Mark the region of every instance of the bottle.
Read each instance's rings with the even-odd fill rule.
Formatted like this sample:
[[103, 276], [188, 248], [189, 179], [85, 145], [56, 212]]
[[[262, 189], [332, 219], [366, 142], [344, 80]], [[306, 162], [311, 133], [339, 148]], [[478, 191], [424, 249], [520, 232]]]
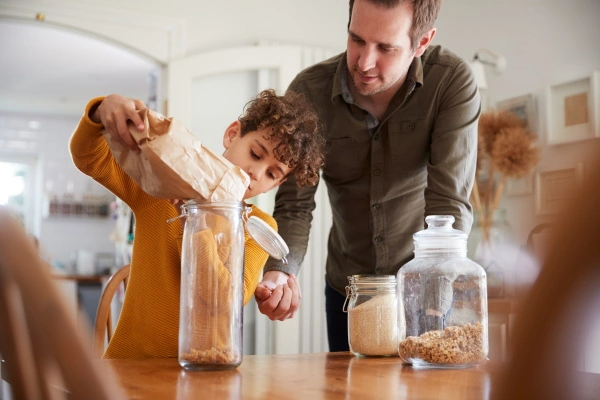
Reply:
[[373, 357], [398, 356], [398, 303], [396, 277], [392, 275], [353, 275], [348, 277], [349, 284], [346, 288], [347, 298], [346, 296], [348, 319], [348, 336], [350, 351], [357, 356]]
[[285, 260], [288, 250], [286, 244], [276, 232], [262, 220], [253, 216], [246, 218], [251, 207], [245, 207], [243, 202], [235, 201], [212, 202], [204, 200], [188, 200], [182, 208], [182, 216], [186, 217], [183, 235], [180, 298], [179, 344], [178, 355], [180, 365], [189, 370], [221, 370], [234, 369], [241, 364], [243, 351], [243, 321], [245, 228], [254, 240], [274, 258]]
[[472, 366], [486, 359], [488, 351], [488, 326], [486, 273], [482, 267], [467, 257], [467, 236], [464, 232], [451, 228], [455, 217], [447, 215], [434, 215], [426, 217], [428, 228], [413, 235], [415, 247], [415, 257], [401, 268], [397, 275], [398, 295], [403, 307], [400, 325], [405, 327], [401, 335], [406, 338], [399, 343], [399, 354], [402, 359], [418, 368], [434, 367], [439, 368], [460, 368]]

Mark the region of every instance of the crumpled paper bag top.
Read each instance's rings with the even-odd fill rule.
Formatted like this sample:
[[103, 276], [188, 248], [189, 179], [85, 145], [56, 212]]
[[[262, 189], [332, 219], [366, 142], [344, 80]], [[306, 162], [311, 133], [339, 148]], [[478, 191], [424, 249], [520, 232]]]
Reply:
[[116, 141], [103, 129], [102, 132], [116, 161], [127, 174], [147, 193], [158, 198], [187, 200], [200, 198], [215, 202], [221, 201], [242, 200], [250, 182], [249, 176], [239, 167], [234, 165], [222, 156], [213, 153], [196, 138], [178, 121], [172, 118], [167, 118], [154, 110], [144, 109], [139, 112], [145, 124], [145, 129], [140, 132], [130, 125], [129, 130], [141, 150], [138, 154], [124, 145]]

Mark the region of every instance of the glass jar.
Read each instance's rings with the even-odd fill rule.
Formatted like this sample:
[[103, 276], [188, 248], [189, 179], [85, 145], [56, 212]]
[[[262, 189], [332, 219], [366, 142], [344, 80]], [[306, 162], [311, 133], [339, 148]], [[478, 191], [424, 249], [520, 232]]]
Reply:
[[261, 219], [255, 216], [246, 217], [252, 209], [241, 202], [235, 201], [212, 202], [204, 200], [188, 200], [182, 208], [182, 217], [186, 217], [182, 247], [179, 336], [179, 364], [185, 368], [192, 370], [223, 370], [236, 368], [242, 363], [243, 342], [242, 338], [243, 326], [245, 239], [245, 230], [255, 242], [272, 257], [287, 263], [285, 258], [289, 251], [287, 245], [274, 229]]
[[459, 368], [472, 366], [486, 359], [488, 351], [488, 327], [486, 273], [482, 267], [467, 257], [467, 236], [464, 232], [451, 228], [455, 217], [447, 215], [433, 215], [425, 218], [428, 228], [413, 235], [415, 248], [415, 257], [401, 268], [397, 274], [398, 294], [404, 308], [400, 318], [405, 320], [400, 324], [405, 326], [404, 338], [399, 345], [399, 354], [402, 359], [416, 367]]
[[179, 337], [179, 362], [184, 368], [194, 370], [219, 370], [236, 368], [242, 361], [242, 320], [244, 288], [244, 226], [242, 217], [244, 209], [242, 202], [223, 202], [215, 203], [189, 200], [182, 208], [186, 219], [183, 237], [182, 253]]
[[[487, 275], [487, 290], [488, 298], [500, 298], [504, 297], [505, 287], [505, 277], [509, 277], [513, 273], [515, 260], [514, 256], [517, 245], [514, 240], [514, 235], [511, 227], [506, 217], [506, 209], [494, 209], [488, 222], [478, 213], [475, 212], [473, 226], [467, 242], [468, 250], [467, 255], [483, 267]], [[482, 221], [486, 228], [482, 230]]]
[[354, 275], [348, 277], [349, 284], [346, 288], [346, 298], [348, 319], [348, 337], [350, 350], [357, 356], [398, 356], [398, 305], [396, 277], [392, 275]]

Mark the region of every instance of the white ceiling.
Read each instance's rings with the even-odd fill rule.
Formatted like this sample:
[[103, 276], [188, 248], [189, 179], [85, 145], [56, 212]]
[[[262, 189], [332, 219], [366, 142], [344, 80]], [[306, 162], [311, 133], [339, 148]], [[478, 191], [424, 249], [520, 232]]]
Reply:
[[118, 93], [148, 101], [150, 74], [159, 71], [157, 64], [131, 51], [99, 39], [37, 21], [30, 23], [8, 20], [0, 20], [0, 91], [0, 112], [23, 112], [37, 114], [81, 115], [89, 99], [97, 96]]

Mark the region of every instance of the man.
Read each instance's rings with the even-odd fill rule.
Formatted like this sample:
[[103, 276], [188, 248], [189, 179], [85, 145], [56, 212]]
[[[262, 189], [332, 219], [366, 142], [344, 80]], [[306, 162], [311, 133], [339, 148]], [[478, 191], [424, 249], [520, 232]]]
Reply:
[[[476, 84], [467, 63], [440, 46], [430, 46], [437, 29], [433, 28], [442, 0], [350, 0], [347, 51], [301, 72], [290, 85], [289, 90], [304, 93], [319, 112], [328, 146], [323, 175], [333, 212], [333, 223], [329, 237], [326, 270], [326, 309], [330, 352], [348, 350], [346, 314], [342, 311], [348, 276], [356, 274], [394, 274], [413, 257], [413, 233], [423, 229], [425, 216], [437, 214], [452, 215], [457, 219], [453, 227], [469, 233], [472, 222], [472, 211], [469, 200], [475, 173], [477, 138], [477, 123], [480, 112], [480, 101]], [[278, 188], [274, 214], [281, 234], [290, 247], [288, 266], [270, 258], [265, 268], [266, 274], [296, 274], [306, 251], [316, 188], [296, 189], [292, 179]], [[293, 315], [294, 309], [278, 303], [269, 310], [262, 304], [261, 312], [279, 319]]]

